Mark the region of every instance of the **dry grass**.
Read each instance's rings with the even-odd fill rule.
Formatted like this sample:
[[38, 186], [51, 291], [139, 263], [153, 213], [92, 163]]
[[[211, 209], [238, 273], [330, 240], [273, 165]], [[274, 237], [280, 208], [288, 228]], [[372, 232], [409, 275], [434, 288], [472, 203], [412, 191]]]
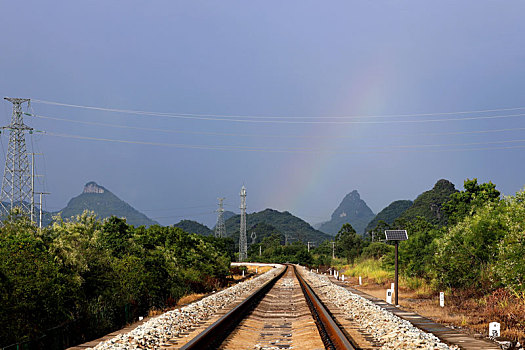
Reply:
[[176, 305], [179, 306], [191, 303], [200, 299], [207, 295], [207, 294], [194, 293], [183, 296], [179, 301], [178, 301]]
[[259, 266], [247, 265], [248, 272], [253, 273], [255, 273], [257, 269], [257, 274], [262, 274], [274, 268], [271, 266]]

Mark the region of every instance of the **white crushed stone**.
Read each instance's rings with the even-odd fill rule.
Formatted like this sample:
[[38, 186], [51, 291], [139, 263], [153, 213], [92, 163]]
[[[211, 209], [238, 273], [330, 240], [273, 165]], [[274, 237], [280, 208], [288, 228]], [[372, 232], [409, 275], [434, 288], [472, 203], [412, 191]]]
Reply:
[[242, 282], [190, 304], [180, 309], [172, 310], [151, 319], [127, 333], [120, 334], [107, 341], [99, 343], [93, 348], [88, 348], [97, 350], [106, 349], [122, 350], [143, 349], [160, 349], [161, 346], [166, 346], [171, 345], [168, 341], [180, 336], [197, 326], [199, 322], [203, 322], [215, 314], [221, 309], [229, 305], [236, 300], [246, 297], [267, 281], [284, 269], [284, 266], [280, 266], [250, 280]]
[[448, 350], [449, 349], [459, 349], [459, 347], [447, 345], [434, 335], [423, 331], [413, 326], [410, 322], [406, 321], [366, 299], [346, 289], [331, 282], [328, 277], [305, 271], [305, 276], [312, 288], [314, 287], [320, 298], [329, 300], [337, 306], [344, 313], [359, 324], [381, 345], [381, 349], [389, 350], [400, 349]]

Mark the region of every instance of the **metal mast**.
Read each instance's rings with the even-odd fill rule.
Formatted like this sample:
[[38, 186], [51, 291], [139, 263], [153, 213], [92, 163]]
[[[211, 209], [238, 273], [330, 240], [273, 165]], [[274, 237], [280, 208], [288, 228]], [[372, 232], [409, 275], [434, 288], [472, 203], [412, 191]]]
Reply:
[[223, 216], [224, 210], [223, 205], [224, 197], [220, 198], [218, 198], [219, 202], [219, 208], [216, 210], [218, 214], [217, 222], [215, 228], [215, 237], [221, 238], [226, 236], [226, 231], [225, 224]]
[[240, 207], [241, 211], [240, 226], [239, 249], [239, 261], [241, 262], [247, 259], [247, 246], [246, 223], [246, 190], [243, 184], [240, 194], [241, 200], [241, 205]]
[[20, 207], [23, 213], [30, 215], [31, 211], [34, 207], [34, 199], [33, 195], [31, 167], [28, 158], [24, 133], [28, 130], [31, 134], [33, 129], [23, 123], [22, 103], [30, 103], [30, 99], [20, 98], [5, 98], [5, 99], [13, 104], [13, 111], [11, 124], [3, 127], [0, 129], [10, 130], [10, 136], [4, 171], [4, 173], [0, 195], [0, 202], [3, 212], [2, 214], [6, 214], [16, 206]]

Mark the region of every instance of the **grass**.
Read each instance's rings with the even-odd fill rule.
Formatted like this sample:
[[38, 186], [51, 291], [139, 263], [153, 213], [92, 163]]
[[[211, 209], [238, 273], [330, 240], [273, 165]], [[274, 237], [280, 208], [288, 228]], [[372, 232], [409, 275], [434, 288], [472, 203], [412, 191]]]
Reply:
[[195, 293], [191, 293], [193, 294], [189, 294], [182, 297], [177, 303], [178, 306], [188, 304], [200, 299], [206, 295], [207, 294]]
[[356, 277], [361, 276], [374, 281], [375, 283], [382, 284], [387, 283], [394, 278], [394, 271], [388, 271], [382, 268], [380, 260], [367, 259], [351, 265], [341, 265], [344, 274], [347, 275]]

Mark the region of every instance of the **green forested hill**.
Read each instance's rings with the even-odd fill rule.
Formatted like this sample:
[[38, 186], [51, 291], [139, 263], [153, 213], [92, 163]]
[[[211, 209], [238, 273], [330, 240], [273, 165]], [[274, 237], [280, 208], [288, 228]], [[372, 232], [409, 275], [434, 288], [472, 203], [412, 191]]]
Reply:
[[380, 220], [381, 220], [389, 224], [393, 224], [394, 220], [401, 216], [413, 203], [411, 200], [398, 200], [391, 203], [377, 214], [373, 220], [366, 226], [365, 232], [368, 232], [374, 229]]
[[172, 226], [180, 228], [186, 232], [190, 233], [194, 233], [207, 236], [213, 234], [212, 230], [206, 226], [202, 224], [192, 220], [182, 220]]
[[99, 218], [106, 218], [111, 216], [115, 216], [121, 218], [126, 218], [126, 222], [134, 226], [149, 226], [159, 224], [155, 221], [150, 219], [145, 215], [138, 211], [105, 188], [96, 184], [95, 182], [90, 182], [85, 185], [83, 193], [78, 196], [71, 199], [65, 208], [60, 211], [60, 215], [64, 219], [82, 214], [85, 210], [94, 211]]
[[453, 183], [444, 179], [440, 179], [431, 190], [423, 192], [414, 201], [413, 205], [404, 212], [399, 218], [410, 221], [414, 219], [418, 216], [422, 216], [430, 223], [442, 226], [448, 222], [445, 214], [442, 210], [443, 204], [449, 200], [451, 194], [457, 192]]
[[[265, 235], [271, 233], [279, 233], [283, 235], [288, 235], [289, 242], [296, 241], [320, 243], [332, 237], [317, 230], [313, 229], [311, 225], [299, 218], [286, 211], [282, 212], [271, 209], [262, 210], [264, 211], [247, 214], [247, 234], [248, 242], [251, 243], [250, 233], [254, 231], [258, 233], [256, 242], [263, 238], [258, 235]], [[227, 236], [234, 238], [235, 241], [238, 242], [240, 223], [240, 215], [236, 215], [226, 221], [226, 228]]]

